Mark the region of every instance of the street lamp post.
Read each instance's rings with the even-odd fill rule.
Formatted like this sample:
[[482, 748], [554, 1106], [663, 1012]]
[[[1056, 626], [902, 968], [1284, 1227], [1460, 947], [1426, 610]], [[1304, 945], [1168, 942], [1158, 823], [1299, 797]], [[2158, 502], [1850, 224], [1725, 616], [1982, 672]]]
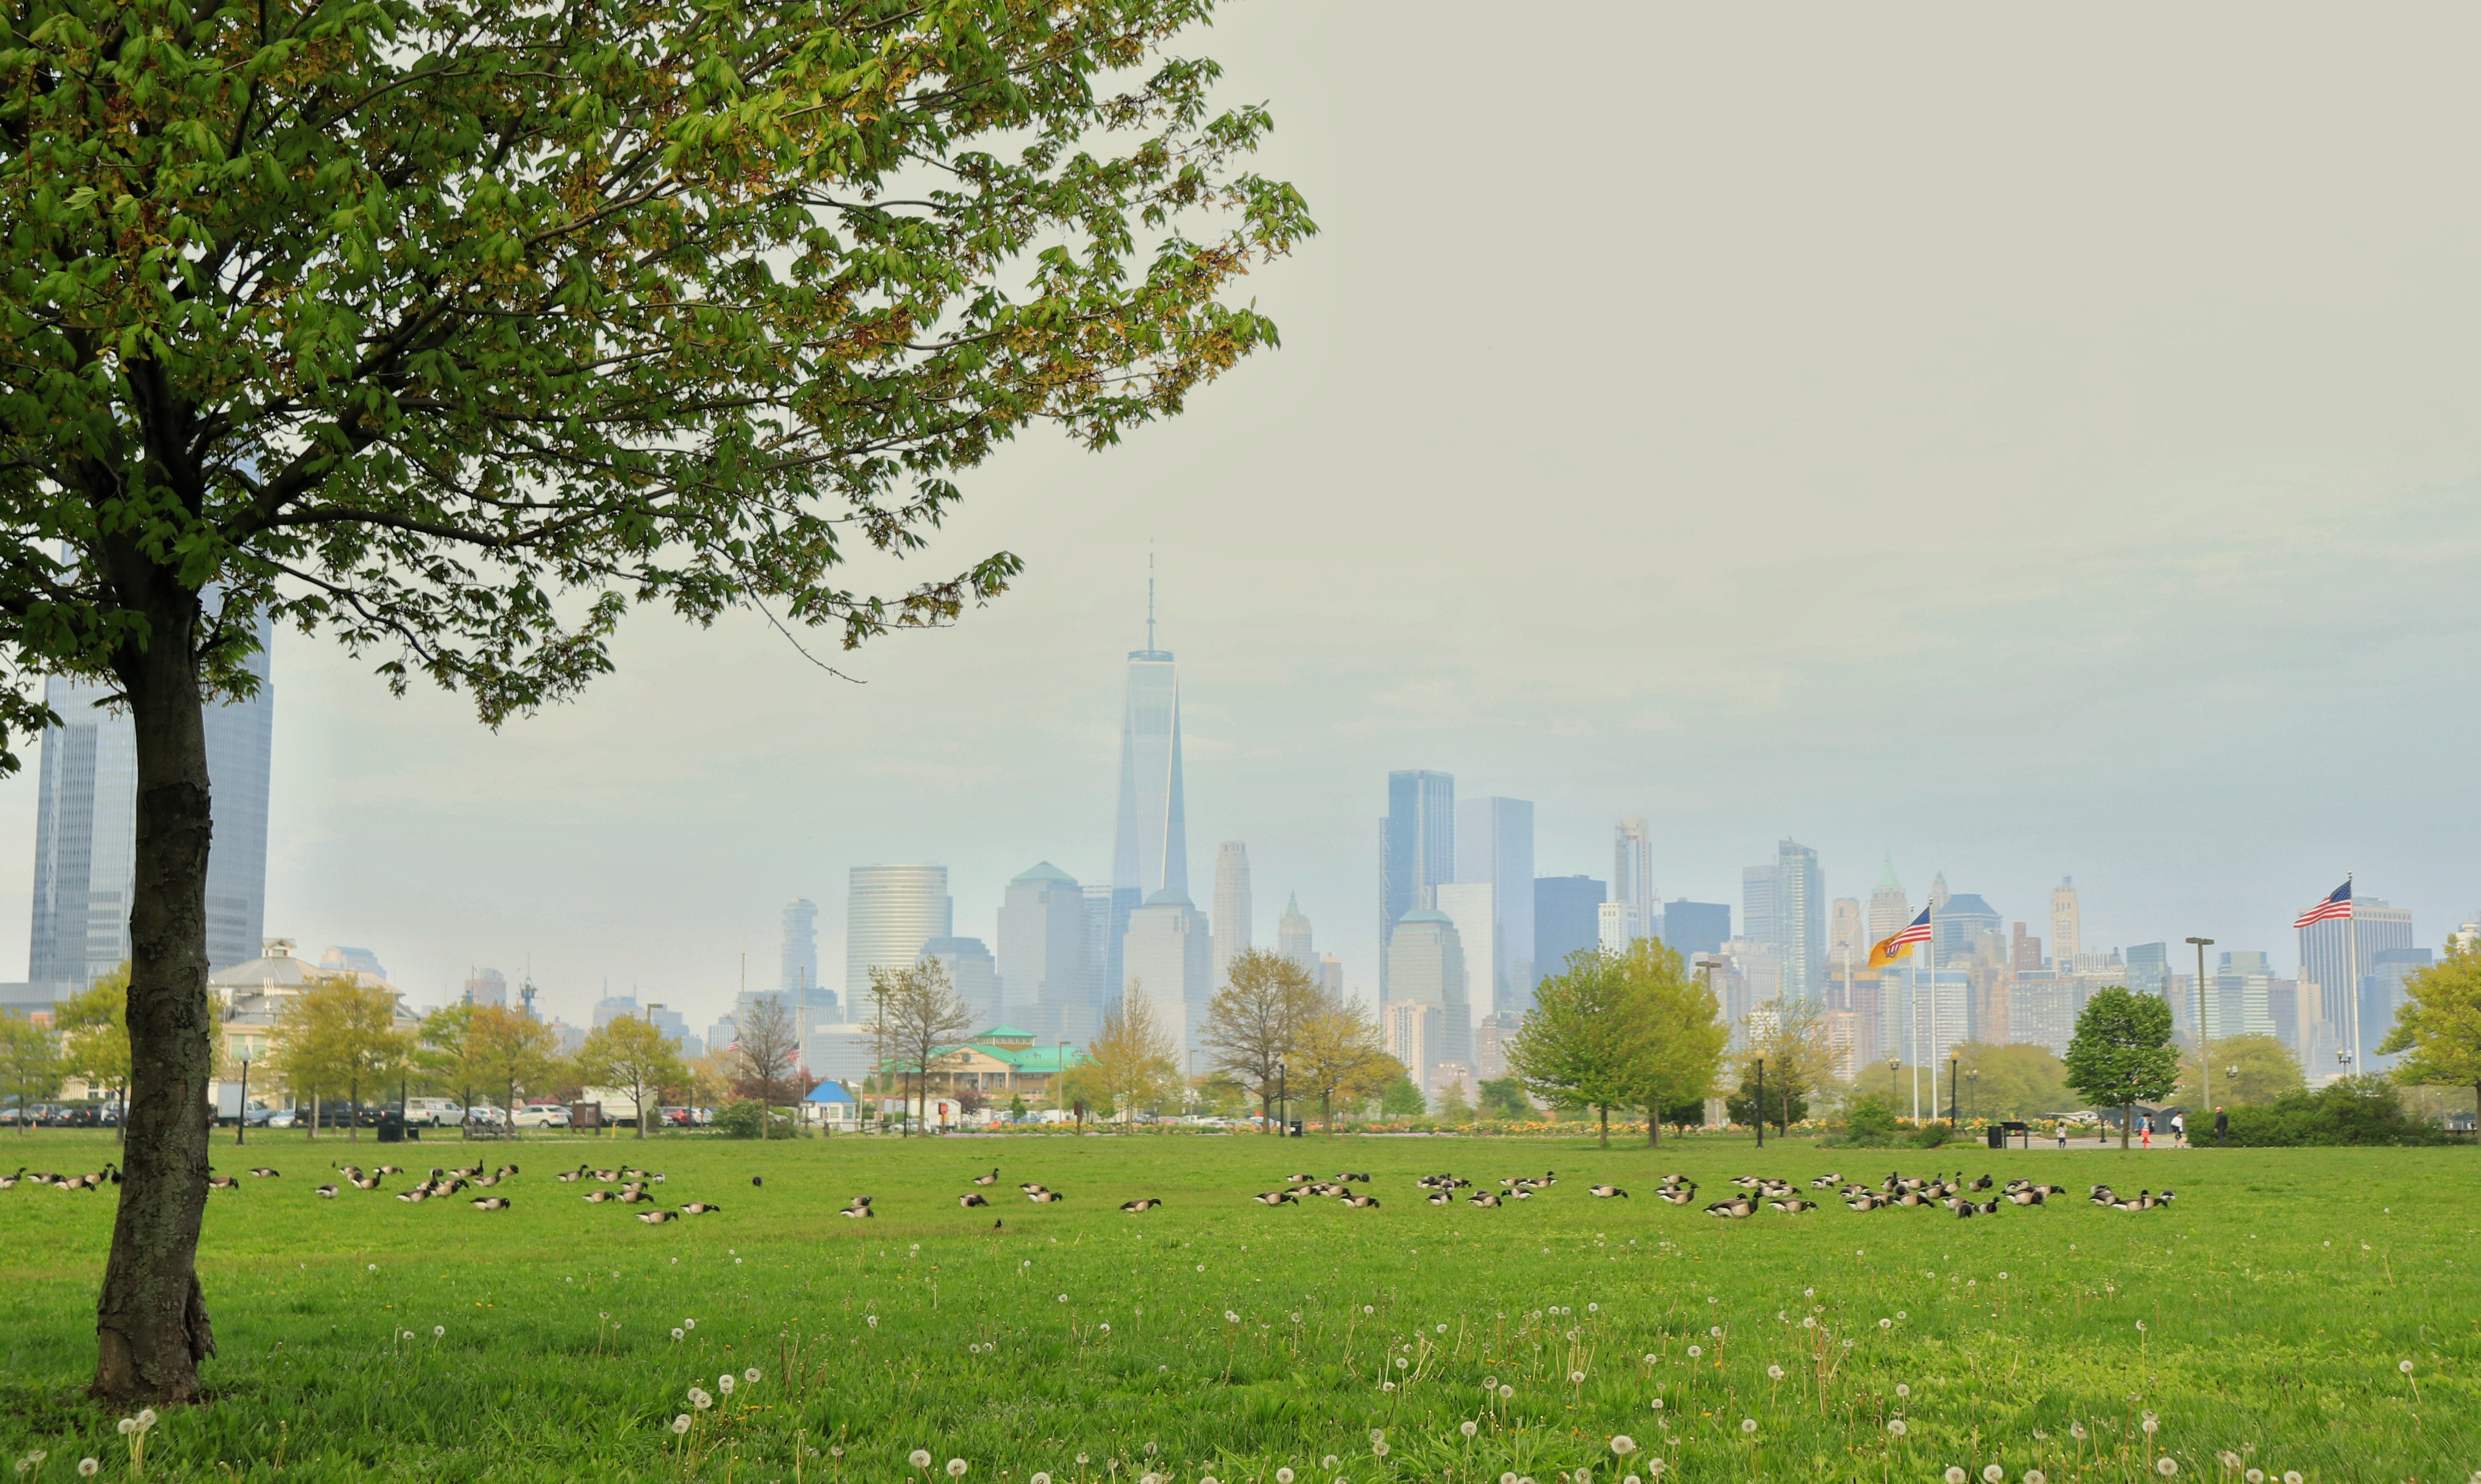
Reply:
[[2210, 1047], [2207, 1032], [2207, 1003], [2205, 990], [2205, 949], [2216, 941], [2209, 938], [2191, 936], [2184, 940], [2196, 948], [2197, 971], [2198, 1037], [2202, 1101], [2207, 1107], [2212, 1106], [2210, 1091]]
[[241, 1146], [245, 1141], [244, 1135], [247, 1126], [248, 1101], [248, 1086], [249, 1060], [246, 1054], [240, 1061], [242, 1075], [236, 1123], [236, 1145]]
[[[1968, 1079], [1975, 1082], [1977, 1091], [1977, 1083], [1980, 1068], [1969, 1069], [1965, 1074]], [[1977, 1111], [1977, 1096], [1976, 1098], [1976, 1113]]]
[[1275, 1132], [1278, 1137], [1286, 1136], [1289, 1132], [1288, 1106], [1288, 1063], [1279, 1059], [1276, 1104], [1277, 1120]]
[[1756, 1078], [1757, 1148], [1763, 1150], [1764, 1142], [1765, 1108], [1763, 1080], [1763, 1057], [1761, 1055], [1755, 1058]]
[[1958, 1128], [1958, 1107], [1957, 1081], [1960, 1057], [1954, 1054], [1950, 1054], [1950, 1085], [1949, 1123], [1951, 1133]]
[[1899, 1096], [1898, 1073], [1901, 1065], [1899, 1057], [1890, 1056], [1887, 1063], [1890, 1069], [1891, 1082], [1891, 1093], [1890, 1102], [1891, 1109]]

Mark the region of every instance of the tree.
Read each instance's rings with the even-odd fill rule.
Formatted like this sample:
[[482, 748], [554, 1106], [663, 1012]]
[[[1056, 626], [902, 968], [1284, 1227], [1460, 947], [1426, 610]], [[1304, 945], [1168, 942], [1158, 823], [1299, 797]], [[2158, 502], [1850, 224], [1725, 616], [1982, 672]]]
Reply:
[[347, 1090], [350, 1112], [347, 1120], [349, 1141], [357, 1141], [360, 1093], [365, 1085], [381, 1085], [408, 1064], [418, 1036], [395, 1028], [396, 1001], [393, 993], [345, 976], [312, 979], [277, 1010], [273, 1038], [277, 1071], [298, 1095], [306, 1087], [312, 1095], [314, 1138], [319, 1090]]
[[1437, 1100], [1436, 1116], [1439, 1122], [1452, 1126], [1461, 1126], [1471, 1123], [1476, 1116], [1474, 1106], [1464, 1090], [1464, 1084], [1459, 1080], [1449, 1080], [1440, 1090]]
[[[765, 996], [744, 1002], [739, 1012], [739, 1035], [734, 1054], [740, 1075], [765, 1108], [797, 1104], [800, 1092], [790, 1089], [800, 1052], [797, 1017], [778, 996]], [[771, 1137], [772, 1116], [762, 1122], [762, 1137]]]
[[[1961, 1098], [1968, 1115], [1996, 1119], [2022, 1119], [2064, 1111], [2074, 1105], [2062, 1061], [2044, 1047], [2026, 1044], [1999, 1046], [1967, 1040], [1954, 1046], [1964, 1082]], [[1873, 1093], [1882, 1085], [1883, 1065], [1867, 1080]]]
[[2476, 1096], [2476, 1112], [2481, 1112], [2481, 942], [2467, 937], [2451, 943], [2443, 958], [2406, 978], [2406, 1000], [2378, 1052], [2390, 1054], [2410, 1053], [2390, 1071], [2393, 1080], [2410, 1085], [2471, 1085]]
[[33, 1126], [32, 1108], [52, 1096], [60, 1085], [62, 1076], [58, 1035], [47, 1028], [36, 1026], [29, 1018], [0, 1012], [0, 1087], [17, 1112], [20, 1132], [30, 1132]]
[[445, 1088], [458, 1093], [460, 1107], [471, 1108], [474, 1069], [468, 1058], [468, 1033], [476, 1006], [462, 1002], [438, 1008], [422, 1018], [409, 1057], [409, 1072], [420, 1079], [427, 1088]]
[[1506, 1121], [1532, 1121], [1537, 1111], [1528, 1097], [1521, 1077], [1511, 1076], [1477, 1082], [1478, 1111], [1482, 1117]]
[[[99, 1314], [98, 1395], [186, 1399], [212, 1337], [193, 1266], [207, 1164], [204, 879], [211, 821], [201, 707], [252, 685], [245, 664], [263, 617], [333, 632], [401, 688], [416, 673], [470, 691], [492, 725], [560, 698], [611, 665], [607, 644], [632, 598], [704, 623], [738, 606], [858, 641], [894, 626], [940, 623], [1002, 590], [1020, 563], [1003, 553], [886, 600], [834, 585], [851, 541], [905, 554], [960, 496], [952, 477], [1038, 420], [1103, 447], [1276, 338], [1269, 321], [1221, 299], [1235, 278], [1316, 230], [1295, 192], [1240, 169], [1270, 122], [1257, 105], [1216, 115], [1212, 62], [1159, 54], [1208, 14], [1211, 0], [1133, 0], [1103, 6], [795, 0], [724, 10], [315, 0], [205, 8], [153, 0], [33, 0], [10, 15], [0, 262], [1, 665], [107, 679], [128, 702], [137, 732], [131, 1149]], [[0, 685], [0, 727], [30, 734], [46, 719], [39, 701]]]
[[1085, 1049], [1090, 1087], [1129, 1116], [1177, 1095], [1182, 1084], [1177, 1060], [1179, 1049], [1137, 980], [1132, 979], [1128, 991], [1105, 1011], [1101, 1028]]
[[933, 957], [895, 970], [875, 967], [870, 970], [874, 1038], [894, 1060], [894, 1069], [911, 1077], [919, 1105], [918, 1116], [926, 1122], [929, 1076], [939, 1067], [959, 1059], [948, 1047], [972, 1027], [973, 1015], [957, 996], [941, 962]]
[[505, 1091], [510, 1133], [516, 1133], [514, 1117], [521, 1086], [538, 1086], [557, 1075], [560, 1063], [557, 1035], [548, 1027], [522, 1011], [499, 1005], [474, 1006], [466, 1028], [463, 1062], [477, 1079]]
[[2128, 1147], [2133, 1104], [2166, 1097], [2177, 1086], [2178, 1054], [2169, 1046], [2173, 1021], [2170, 1006], [2156, 995], [2136, 995], [2121, 985], [2094, 992], [2078, 1020], [2065, 1063], [2069, 1084], [2099, 1106], [2118, 1106], [2122, 1112], [2123, 1150]]
[[1702, 982], [1686, 976], [1679, 952], [1656, 940], [1639, 940], [1625, 954], [1587, 950], [1572, 955], [1563, 971], [1541, 981], [1510, 1054], [1510, 1065], [1529, 1091], [1557, 1106], [1598, 1110], [1601, 1141], [1607, 1146], [1609, 1114], [1613, 1107], [1646, 1109], [1650, 1143], [1657, 1137], [1660, 1110], [1688, 1096], [1702, 1097], [1711, 1083], [1730, 1032], [1715, 1021], [1713, 996]]
[[121, 1092], [119, 1136], [126, 1142], [130, 1108], [127, 1094], [132, 1069], [131, 1048], [126, 1010], [131, 967], [127, 962], [56, 1006], [54, 1023], [60, 1033], [61, 1062], [65, 1073], [88, 1083], [90, 1087]]
[[1299, 1022], [1320, 1002], [1320, 988], [1300, 965], [1272, 951], [1252, 949], [1235, 956], [1228, 965], [1226, 983], [1212, 999], [1199, 1045], [1214, 1057], [1214, 1067], [1227, 1073], [1259, 1103], [1267, 1130], [1276, 1133], [1273, 1106]]
[[1339, 1101], [1353, 1102], [1366, 1092], [1375, 1092], [1405, 1069], [1385, 1052], [1378, 1026], [1359, 1001], [1325, 996], [1297, 1025], [1290, 1074], [1295, 1086], [1319, 1098], [1322, 1125], [1330, 1134], [1336, 1133], [1334, 1109]]
[[645, 1137], [650, 1109], [659, 1109], [665, 1090], [686, 1085], [691, 1076], [670, 1037], [644, 1018], [622, 1015], [589, 1032], [573, 1060], [579, 1076], [588, 1084], [627, 1092], [636, 1109], [636, 1137]]
[[2261, 1106], [2307, 1087], [2300, 1062], [2278, 1037], [2257, 1031], [2213, 1039], [2208, 1044], [2211, 1061], [2202, 1063], [2196, 1048], [2182, 1050], [2178, 1098], [2202, 1104], [2208, 1083], [2218, 1105]]
[[1381, 1114], [1397, 1117], [1419, 1117], [1426, 1111], [1429, 1104], [1418, 1084], [1407, 1075], [1399, 1075], [1380, 1089], [1379, 1107]]
[[[1823, 1014], [1808, 1002], [1775, 1000], [1757, 1007], [1744, 1021], [1747, 1038], [1739, 1071], [1739, 1090], [1726, 1100], [1727, 1113], [1734, 1121], [1753, 1126], [1762, 1119], [1783, 1131], [1806, 1117], [1813, 1095], [1832, 1082], [1835, 1051], [1829, 1039]], [[1757, 1061], [1763, 1056], [1764, 1108], [1757, 1107]]]

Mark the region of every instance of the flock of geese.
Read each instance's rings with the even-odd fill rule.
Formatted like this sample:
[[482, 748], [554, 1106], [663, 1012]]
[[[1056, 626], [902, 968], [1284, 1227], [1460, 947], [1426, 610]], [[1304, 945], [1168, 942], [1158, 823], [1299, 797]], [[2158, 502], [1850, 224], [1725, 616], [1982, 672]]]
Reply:
[[[1994, 1214], [2004, 1205], [2035, 1208], [2070, 1191], [2064, 1186], [2015, 1179], [2001, 1186], [1988, 1174], [1967, 1183], [1962, 1170], [1953, 1177], [1908, 1177], [1893, 1171], [1876, 1186], [1847, 1181], [1834, 1171], [1808, 1182], [1812, 1190], [1833, 1189], [1849, 1211], [1864, 1212], [1892, 1208], [1945, 1208], [1960, 1219]], [[1802, 1196], [1790, 1182], [1765, 1176], [1741, 1176], [1731, 1181], [1742, 1193], [1706, 1205], [1704, 1213], [1723, 1219], [1746, 1219], [1762, 1209], [1793, 1215], [1818, 1209], [1818, 1203]], [[2134, 1198], [2121, 1198], [2106, 1185], [2094, 1185], [2086, 1193], [2091, 1204], [2125, 1211], [2145, 1211], [2171, 1204], [2173, 1191], [2142, 1191]], [[1691, 1202], [1697, 1186], [1681, 1175], [1666, 1175], [1659, 1195], [1675, 1206]]]
[[[13, 1188], [24, 1182], [63, 1190], [96, 1190], [106, 1184], [117, 1185], [122, 1184], [122, 1171], [109, 1160], [103, 1169], [83, 1175], [73, 1175], [45, 1171], [30, 1171], [22, 1164], [14, 1174], [0, 1177], [0, 1191]], [[273, 1175], [274, 1170], [254, 1170], [250, 1173]], [[229, 1185], [235, 1183], [227, 1179], [222, 1183]]]

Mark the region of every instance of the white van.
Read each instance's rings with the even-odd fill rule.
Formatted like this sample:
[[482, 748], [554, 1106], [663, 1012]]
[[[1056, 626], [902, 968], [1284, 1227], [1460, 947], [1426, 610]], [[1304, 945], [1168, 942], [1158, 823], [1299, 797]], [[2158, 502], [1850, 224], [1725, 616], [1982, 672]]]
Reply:
[[455, 1126], [463, 1123], [464, 1111], [461, 1106], [454, 1100], [433, 1098], [411, 1098], [405, 1103], [405, 1117], [407, 1123], [435, 1128]]

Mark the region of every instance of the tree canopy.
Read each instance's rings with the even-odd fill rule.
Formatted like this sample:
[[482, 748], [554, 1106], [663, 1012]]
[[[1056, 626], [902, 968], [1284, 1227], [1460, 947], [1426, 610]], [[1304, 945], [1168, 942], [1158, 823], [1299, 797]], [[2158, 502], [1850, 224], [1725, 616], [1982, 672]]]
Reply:
[[1607, 1143], [1609, 1115], [1613, 1108], [1645, 1110], [1651, 1143], [1666, 1109], [1690, 1098], [1702, 1099], [1713, 1083], [1729, 1035], [1709, 987], [1686, 974], [1680, 953], [1656, 940], [1637, 940], [1625, 954], [1590, 950], [1572, 955], [1563, 971], [1541, 981], [1509, 1055], [1510, 1064], [1528, 1091], [1557, 1106], [1595, 1109], [1600, 1113], [1602, 1142]]
[[1273, 1102], [1299, 1025], [1320, 1002], [1320, 989], [1302, 966], [1277, 953], [1253, 948], [1235, 956], [1227, 967], [1225, 985], [1214, 994], [1199, 1043], [1214, 1059], [1214, 1065], [1258, 1101], [1268, 1129], [1274, 1131]]
[[2468, 939], [2451, 943], [2442, 958], [2406, 979], [2406, 1001], [2378, 1051], [2383, 1054], [2409, 1054], [2391, 1069], [2390, 1076], [2403, 1084], [2471, 1085], [2476, 1095], [2476, 1111], [2481, 1111], [2481, 943]]
[[2210, 1085], [2212, 1105], [2235, 1106], [2270, 1105], [2287, 1094], [2305, 1089], [2304, 1070], [2288, 1047], [2271, 1033], [2252, 1032], [2212, 1039], [2209, 1044], [2210, 1061], [2202, 1063], [2198, 1050], [2192, 1046], [2181, 1051], [2180, 1083], [2174, 1095], [2205, 1106], [2205, 1087]]
[[642, 1017], [622, 1015], [588, 1032], [572, 1062], [578, 1076], [588, 1085], [627, 1094], [633, 1103], [636, 1136], [642, 1139], [659, 1109], [664, 1092], [688, 1084], [691, 1075], [670, 1036]]

